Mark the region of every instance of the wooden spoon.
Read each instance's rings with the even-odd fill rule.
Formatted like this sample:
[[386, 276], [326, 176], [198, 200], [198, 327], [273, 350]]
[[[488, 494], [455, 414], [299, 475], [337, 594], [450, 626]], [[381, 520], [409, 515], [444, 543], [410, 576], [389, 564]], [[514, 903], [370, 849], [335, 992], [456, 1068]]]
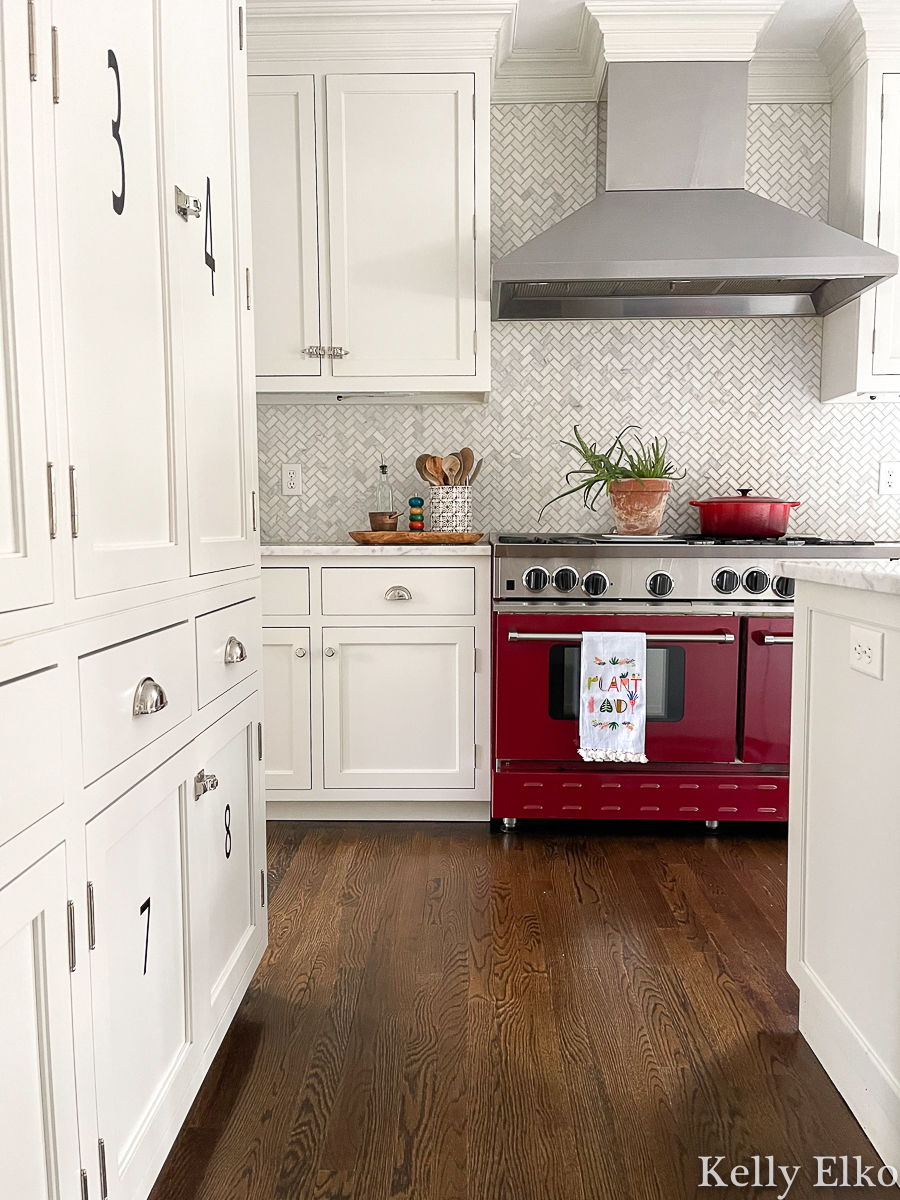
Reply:
[[426, 454], [422, 454], [417, 457], [415, 465], [416, 470], [420, 477], [427, 483], [431, 482], [430, 476], [427, 472], [427, 464], [429, 456]]
[[474, 469], [469, 477], [469, 484], [471, 485], [474, 481], [478, 474], [481, 468], [483, 462], [483, 458], [478, 460], [478, 462], [475, 466]]
[[444, 482], [443, 474], [442, 459], [438, 456], [429, 456], [427, 466], [429, 472], [433, 478], [434, 485], [442, 486]]
[[442, 459], [444, 474], [447, 480], [448, 485], [453, 486], [457, 485], [461, 477], [462, 465], [459, 457], [455, 454], [451, 454]]
[[469, 477], [474, 463], [474, 455], [472, 449], [465, 446], [458, 454], [461, 464], [460, 482], [465, 484], [469, 481]]

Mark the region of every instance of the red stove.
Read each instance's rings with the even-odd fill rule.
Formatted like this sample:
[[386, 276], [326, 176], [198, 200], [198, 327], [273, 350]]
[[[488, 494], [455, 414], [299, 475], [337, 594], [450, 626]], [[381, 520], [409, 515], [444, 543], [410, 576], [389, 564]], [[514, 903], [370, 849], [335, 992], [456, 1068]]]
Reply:
[[[778, 561], [790, 558], [900, 558], [900, 545], [789, 538], [760, 542], [691, 537], [642, 539], [561, 535], [498, 534], [493, 539], [494, 652], [493, 815], [510, 828], [521, 818], [701, 820], [714, 829], [721, 820], [787, 821], [793, 581], [777, 573]], [[578, 756], [581, 634], [596, 630], [642, 631], [647, 636], [647, 764], [584, 763]]]

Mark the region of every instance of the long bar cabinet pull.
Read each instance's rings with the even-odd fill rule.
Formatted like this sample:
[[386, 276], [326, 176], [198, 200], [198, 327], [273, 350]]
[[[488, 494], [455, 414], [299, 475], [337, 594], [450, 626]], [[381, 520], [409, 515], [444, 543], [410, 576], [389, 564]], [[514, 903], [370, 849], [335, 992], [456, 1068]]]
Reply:
[[783, 635], [765, 634], [762, 639], [763, 644], [766, 645], [793, 644], [794, 640], [793, 635]]
[[[698, 643], [718, 643], [727, 644], [734, 643], [736, 639], [734, 633], [723, 632], [717, 633], [679, 634], [646, 633], [647, 642]], [[508, 633], [508, 641], [532, 641], [581, 642], [583, 638], [582, 633], [568, 632], [520, 632], [511, 629]]]

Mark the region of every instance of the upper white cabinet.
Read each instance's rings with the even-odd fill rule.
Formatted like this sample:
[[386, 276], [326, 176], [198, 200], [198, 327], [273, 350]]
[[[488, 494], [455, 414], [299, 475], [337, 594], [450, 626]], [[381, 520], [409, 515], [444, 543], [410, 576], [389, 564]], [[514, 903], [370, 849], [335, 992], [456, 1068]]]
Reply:
[[[829, 194], [829, 223], [895, 253], [900, 253], [900, 58], [894, 71], [884, 71], [881, 61], [864, 63], [841, 88], [832, 104], [832, 143]], [[821, 398], [825, 401], [900, 400], [900, 285], [896, 276], [824, 318]]]
[[32, 105], [39, 104], [37, 81], [30, 79], [29, 56], [28, 6], [18, 0], [4, 0], [0, 6], [0, 57], [2, 61], [0, 92], [5, 139], [4, 153], [0, 158], [0, 200], [3, 215], [0, 224], [0, 350], [5, 368], [0, 379], [0, 610], [7, 611], [49, 603], [53, 598], [50, 546], [51, 536], [38, 280]]
[[177, 219], [165, 176], [160, 82], [161, 30], [154, 5], [99, 0], [86, 6], [78, 0], [55, 0], [54, 22], [58, 29], [58, 103], [54, 105], [60, 263], [72, 496], [76, 507], [75, 576], [77, 595], [90, 595], [178, 577], [188, 573], [187, 510], [181, 432], [183, 386], [178, 337], [174, 338], [167, 258], [168, 223]]
[[369, 63], [364, 71], [315, 64], [302, 73], [250, 78], [250, 123], [256, 299], [257, 389], [263, 393], [318, 393], [407, 391], [475, 393], [489, 388], [489, 168], [487, 79], [477, 63], [471, 69], [381, 70]]
[[243, 356], [252, 353], [252, 313], [250, 309], [250, 277], [249, 212], [243, 214], [238, 182], [246, 176], [246, 132], [237, 119], [228, 120], [239, 83], [233, 67], [240, 37], [236, 6], [216, 0], [196, 0], [188, 6], [168, 0], [169, 49], [166, 55], [166, 70], [174, 105], [174, 137], [166, 137], [170, 154], [167, 196], [177, 188], [200, 201], [200, 218], [169, 219], [173, 264], [178, 276], [180, 299], [178, 322], [182, 344], [186, 425], [191, 574], [249, 565], [255, 560], [255, 485], [252, 469], [255, 414], [252, 359], [245, 381]]

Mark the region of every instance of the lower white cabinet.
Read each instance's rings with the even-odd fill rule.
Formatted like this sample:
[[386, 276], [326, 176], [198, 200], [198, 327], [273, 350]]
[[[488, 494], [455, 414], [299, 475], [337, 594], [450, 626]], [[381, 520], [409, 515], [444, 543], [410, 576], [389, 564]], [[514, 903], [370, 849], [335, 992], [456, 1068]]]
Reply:
[[310, 688], [310, 630], [301, 628], [266, 628], [263, 635], [264, 641], [263, 659], [266, 684], [265, 695], [265, 780], [267, 789], [285, 789], [308, 790], [312, 787], [311, 767]]
[[333, 628], [323, 628], [324, 766], [326, 788], [472, 788], [474, 784], [475, 746], [474, 723], [474, 629], [457, 627]]
[[0, 1157], [3, 1195], [16, 1200], [76, 1200], [81, 1194], [75, 1089], [67, 923], [66, 862], [64, 846], [58, 846], [0, 890], [0, 989], [3, 1019], [0, 1023]]
[[242, 980], [255, 966], [265, 940], [265, 838], [257, 728], [258, 704], [255, 694], [222, 718], [182, 751], [93, 819], [86, 830], [92, 1019], [100, 1157], [110, 1200], [140, 1199], [148, 1173], [157, 1170], [168, 1147], [163, 1141], [187, 1106], [185, 1094], [209, 1041], [234, 999]]

